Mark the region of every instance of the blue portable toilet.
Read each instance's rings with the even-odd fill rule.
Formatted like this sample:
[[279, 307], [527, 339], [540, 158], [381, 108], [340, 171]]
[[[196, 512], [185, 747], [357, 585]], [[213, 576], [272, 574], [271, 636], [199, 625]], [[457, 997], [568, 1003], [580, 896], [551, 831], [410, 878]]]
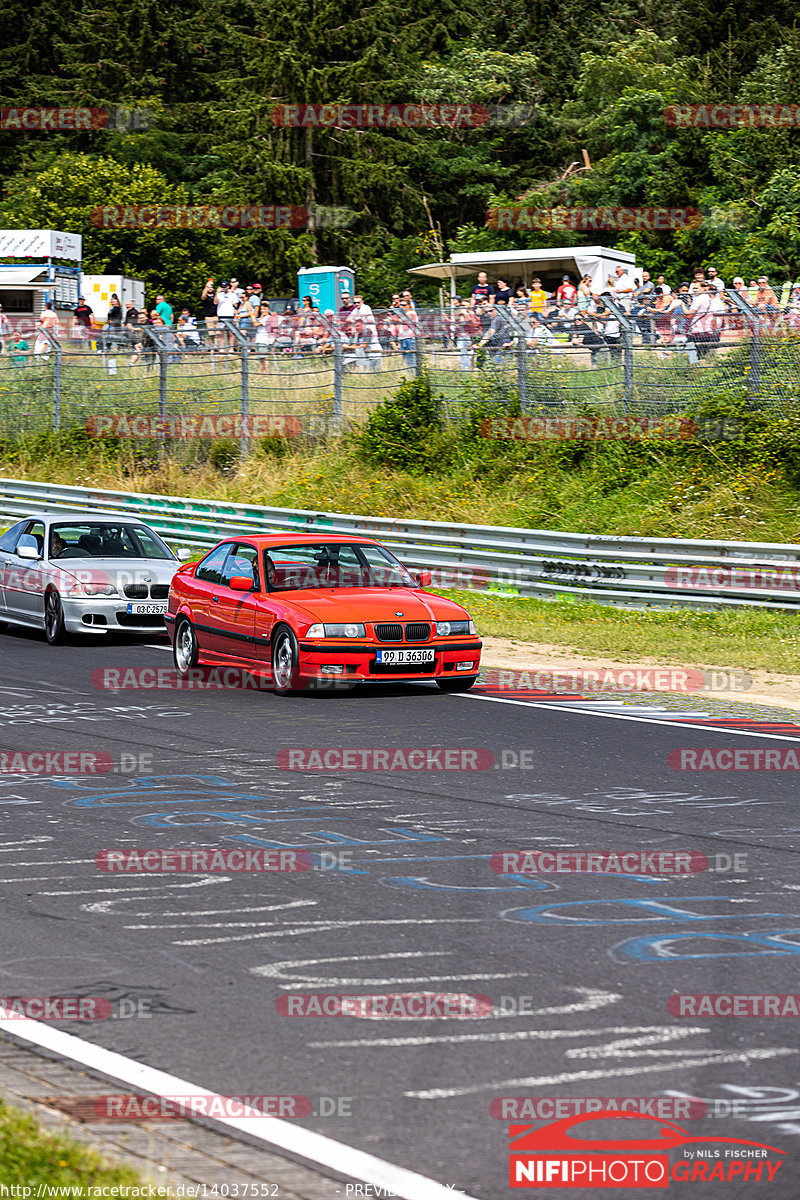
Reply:
[[309, 295], [322, 314], [327, 310], [339, 311], [341, 307], [341, 297], [343, 292], [348, 291], [352, 300], [355, 288], [355, 274], [352, 269], [340, 266], [318, 266], [310, 268], [302, 268], [298, 270], [298, 296], [301, 303], [304, 296]]

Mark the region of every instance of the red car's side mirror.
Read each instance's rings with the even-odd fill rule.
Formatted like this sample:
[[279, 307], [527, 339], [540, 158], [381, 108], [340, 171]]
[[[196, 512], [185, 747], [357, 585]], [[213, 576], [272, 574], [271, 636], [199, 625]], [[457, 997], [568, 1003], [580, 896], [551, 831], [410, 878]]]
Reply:
[[232, 576], [230, 580], [230, 586], [233, 590], [242, 591], [249, 591], [253, 590], [253, 580], [246, 576]]
[[432, 582], [432, 573], [427, 570], [421, 570], [416, 574], [421, 588], [425, 588], [430, 586]]

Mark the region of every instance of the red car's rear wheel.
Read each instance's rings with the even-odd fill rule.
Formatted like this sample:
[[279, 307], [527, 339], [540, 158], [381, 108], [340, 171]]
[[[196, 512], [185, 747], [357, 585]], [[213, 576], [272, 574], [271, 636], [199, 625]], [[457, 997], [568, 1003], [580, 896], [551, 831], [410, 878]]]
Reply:
[[296, 637], [288, 626], [282, 625], [273, 633], [271, 664], [273, 689], [276, 694], [283, 695], [300, 690], [303, 686], [299, 671], [299, 649]]

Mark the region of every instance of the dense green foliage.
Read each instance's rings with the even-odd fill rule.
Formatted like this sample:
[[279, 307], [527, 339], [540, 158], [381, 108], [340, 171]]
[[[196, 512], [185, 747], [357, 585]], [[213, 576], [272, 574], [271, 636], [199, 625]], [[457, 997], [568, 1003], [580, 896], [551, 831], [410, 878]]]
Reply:
[[[793, 103], [800, 93], [800, 38], [790, 0], [671, 3], [624, 0], [609, 9], [592, 0], [498, 0], [493, 4], [411, 1], [399, 10], [387, 0], [366, 5], [316, 0], [210, 0], [198, 8], [167, 0], [86, 0], [79, 14], [62, 0], [1, 0], [5, 44], [0, 51], [0, 106], [71, 104], [144, 106], [157, 115], [153, 127], [143, 132], [0, 132], [0, 227], [57, 227], [84, 234], [87, 271], [124, 270], [196, 306], [205, 272], [260, 278], [270, 294], [293, 294], [297, 267], [319, 261], [353, 264], [369, 300], [384, 301], [408, 268], [444, 251], [598, 241], [598, 234], [499, 234], [483, 226], [487, 206], [522, 196], [535, 205], [695, 205], [715, 217], [695, 229], [660, 233], [602, 234], [600, 240], [636, 251], [640, 263], [673, 273], [713, 259], [724, 278], [766, 270], [776, 281], [800, 274], [800, 130], [759, 128], [716, 130], [670, 128], [662, 119], [665, 106], [676, 103]], [[102, 231], [88, 222], [94, 204], [152, 202], [287, 203], [343, 207], [357, 215], [349, 228], [308, 231]], [[289, 103], [419, 101], [535, 105], [533, 118], [521, 125], [435, 130], [285, 129], [272, 123], [273, 106]], [[417, 285], [421, 299], [436, 292], [431, 283]], [[585, 149], [592, 169], [581, 169]]]

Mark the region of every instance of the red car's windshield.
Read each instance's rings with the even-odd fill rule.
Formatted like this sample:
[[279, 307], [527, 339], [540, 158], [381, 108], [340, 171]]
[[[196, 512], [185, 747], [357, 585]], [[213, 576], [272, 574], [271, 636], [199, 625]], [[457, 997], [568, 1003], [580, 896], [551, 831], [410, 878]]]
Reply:
[[282, 547], [273, 547], [264, 551], [265, 573], [271, 591], [300, 589], [347, 588], [417, 587], [418, 583], [394, 556], [381, 547], [369, 544], [315, 542], [306, 544]]

